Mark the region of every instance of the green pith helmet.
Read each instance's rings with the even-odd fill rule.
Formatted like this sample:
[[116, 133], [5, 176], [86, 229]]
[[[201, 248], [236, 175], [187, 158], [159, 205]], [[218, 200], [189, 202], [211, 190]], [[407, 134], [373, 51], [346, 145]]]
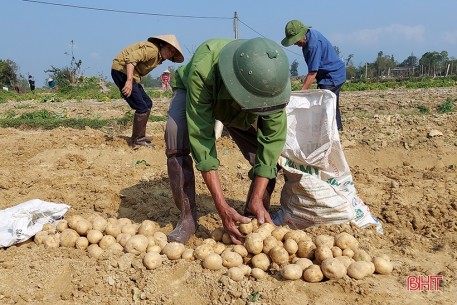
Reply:
[[219, 60], [219, 69], [225, 85], [230, 94], [241, 107], [245, 110], [260, 114], [266, 114], [276, 112], [284, 108], [289, 101], [291, 89], [288, 58], [285, 53], [279, 45], [271, 40], [264, 38], [255, 38], [247, 40], [235, 40], [229, 43], [222, 49]]
[[303, 23], [298, 20], [291, 20], [286, 24], [285, 29], [285, 36], [286, 36], [281, 42], [282, 45], [287, 47], [293, 45], [298, 41], [303, 38], [311, 26], [307, 26], [303, 25]]

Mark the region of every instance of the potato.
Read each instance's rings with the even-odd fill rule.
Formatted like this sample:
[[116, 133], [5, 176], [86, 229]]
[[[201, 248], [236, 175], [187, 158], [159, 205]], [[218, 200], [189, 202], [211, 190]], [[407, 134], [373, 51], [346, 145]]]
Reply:
[[301, 266], [294, 264], [290, 264], [283, 266], [281, 269], [281, 274], [284, 279], [291, 280], [297, 280], [301, 278], [303, 273]]
[[117, 221], [117, 222], [121, 227], [127, 224], [132, 224], [132, 220], [131, 220], [127, 218], [119, 218]]
[[239, 266], [237, 266], [241, 269], [242, 269], [243, 272], [245, 276], [249, 276], [250, 275], [252, 270], [250, 266], [242, 264]]
[[98, 230], [96, 230], [92, 229], [87, 232], [87, 236], [88, 242], [92, 244], [96, 244], [100, 242], [100, 241], [103, 237], [103, 233]]
[[375, 272], [381, 274], [385, 275], [390, 274], [393, 270], [393, 264], [389, 261], [382, 257], [374, 257], [372, 261], [374, 265], [375, 268]]
[[264, 253], [260, 253], [252, 257], [251, 262], [250, 262], [253, 267], [256, 268], [262, 269], [264, 271], [268, 270], [269, 267], [271, 262], [269, 256]]
[[134, 223], [130, 224], [126, 224], [121, 227], [121, 233], [127, 233], [131, 235], [132, 236], [137, 234], [138, 229], [139, 225]]
[[298, 242], [298, 249], [296, 253], [297, 256], [303, 258], [314, 259], [314, 257], [316, 246], [313, 241], [309, 239], [305, 239]]
[[244, 245], [248, 252], [254, 254], [258, 254], [262, 252], [263, 248], [263, 239], [261, 235], [257, 233], [251, 233], [247, 235], [245, 240]]
[[97, 230], [103, 233], [104, 232], [107, 225], [108, 224], [107, 220], [100, 216], [95, 216], [92, 220], [92, 229]]
[[122, 228], [122, 226], [116, 223], [108, 223], [106, 226], [105, 230], [105, 234], [110, 235], [116, 238], [121, 232]]
[[185, 248], [184, 244], [176, 242], [170, 242], [162, 249], [162, 253], [166, 255], [168, 259], [172, 260], [176, 260], [181, 258], [182, 253], [184, 252]]
[[39, 245], [43, 244], [45, 239], [49, 236], [49, 233], [46, 231], [40, 231], [36, 233], [34, 237], [34, 242], [38, 245]]
[[224, 243], [218, 242], [217, 243], [213, 245], [213, 251], [218, 254], [219, 254], [223, 253], [226, 249], [226, 245], [222, 244]]
[[68, 228], [68, 221], [64, 219], [61, 220], [56, 223], [56, 229], [58, 232], [62, 232], [64, 230]]
[[148, 246], [146, 250], [147, 253], [152, 252], [156, 252], [160, 254], [162, 250], [162, 248], [158, 245], [152, 245], [154, 246], [148, 245]]
[[103, 250], [107, 249], [112, 244], [116, 243], [116, 239], [113, 236], [109, 235], [104, 235], [98, 244]]
[[[132, 236], [131, 234], [127, 233], [119, 233], [121, 234], [117, 235], [116, 240], [118, 243], [124, 247], [126, 247], [125, 246], [127, 242]], [[149, 246], [151, 242], [148, 239], [148, 246]], [[155, 240], [154, 243], [155, 245]]]
[[212, 231], [211, 235], [214, 240], [218, 242], [222, 241], [222, 237], [225, 232], [223, 228], [224, 227], [218, 227]]
[[193, 261], [195, 259], [194, 256], [194, 250], [192, 249], [185, 249], [182, 254], [181, 257], [183, 259], [187, 261]]
[[271, 235], [275, 237], [278, 241], [282, 241], [286, 233], [290, 231], [290, 229], [286, 227], [280, 226], [281, 227], [276, 227], [271, 233]]
[[150, 269], [154, 269], [158, 267], [162, 264], [162, 258], [160, 254], [156, 252], [149, 252], [147, 253], [146, 253], [143, 259], [143, 263], [147, 269], [152, 270]]
[[236, 267], [232, 267], [227, 271], [227, 275], [233, 280], [237, 282], [242, 281], [244, 277], [244, 272], [242, 268]]
[[291, 230], [284, 235], [283, 240], [286, 240], [290, 238], [294, 239], [297, 243], [297, 245], [300, 241], [304, 240], [307, 240], [312, 241], [311, 239], [304, 231], [300, 230]]
[[68, 227], [72, 229], [77, 225], [75, 224], [81, 220], [86, 220], [80, 215], [74, 215], [68, 218]]
[[364, 250], [360, 249], [356, 249], [354, 252], [354, 256], [352, 258], [356, 261], [364, 261], [371, 262], [372, 260], [371, 256]]
[[254, 231], [265, 230], [269, 232], [269, 235], [271, 235], [271, 232], [276, 229], [276, 226], [270, 223], [266, 222], [262, 224]]
[[128, 240], [125, 245], [125, 251], [129, 253], [138, 254], [146, 252], [149, 242], [148, 238], [146, 236], [138, 234], [133, 236], [129, 239]]
[[68, 247], [73, 248], [75, 247], [76, 241], [80, 236], [79, 235], [75, 230], [69, 228], [64, 230], [63, 230], [60, 235], [60, 245], [64, 247]]
[[346, 250], [345, 248], [342, 252], [342, 255], [351, 258], [354, 256], [354, 251], [352, 249], [348, 248]]
[[92, 229], [92, 223], [89, 221], [83, 218], [81, 218], [70, 225], [70, 222], [69, 224], [70, 228], [74, 229], [79, 235], [86, 235], [88, 231]]
[[230, 251], [225, 251], [225, 252], [221, 254], [222, 260], [222, 265], [227, 268], [237, 267], [243, 264], [243, 258], [237, 253]]
[[320, 266], [318, 265], [312, 265], [303, 271], [303, 278], [306, 282], [315, 283], [322, 281], [324, 277], [323, 273]]
[[348, 268], [350, 264], [354, 262], [355, 261], [351, 258], [346, 256], [339, 256], [335, 258], [337, 259], [341, 262], [342, 262], [345, 267]]
[[254, 268], [251, 270], [251, 274], [255, 279], [260, 280], [265, 279], [267, 277], [267, 273], [263, 270], [259, 268]]
[[298, 250], [298, 246], [297, 242], [293, 239], [289, 238], [290, 239], [285, 240], [283, 248], [291, 255], [294, 255]]
[[314, 254], [315, 256], [316, 261], [319, 263], [321, 263], [328, 258], [333, 258], [332, 252], [330, 248], [323, 246], [319, 246], [321, 247], [317, 247]]
[[232, 251], [237, 253], [241, 255], [240, 256], [244, 258], [245, 257], [248, 255], [248, 252], [246, 248], [242, 245], [234, 245], [233, 249], [232, 250]]
[[277, 246], [270, 250], [269, 255], [271, 259], [273, 262], [279, 264], [277, 265], [282, 265], [288, 263], [289, 259], [289, 254], [283, 247]]
[[218, 270], [222, 268], [222, 257], [218, 254], [214, 253], [210, 253], [203, 259], [202, 266], [205, 268], [211, 270]]
[[87, 251], [89, 256], [97, 259], [101, 258], [104, 252], [104, 250], [96, 244], [91, 244], [93, 245], [88, 246]]
[[43, 243], [45, 247], [45, 248], [50, 249], [50, 248], [55, 249], [59, 247], [59, 243], [60, 243], [59, 237], [56, 235], [49, 235], [44, 239]]
[[159, 227], [159, 226], [156, 222], [147, 219], [143, 221], [142, 222], [138, 228], [138, 229], [137, 233], [148, 237], [149, 236], [153, 236]]
[[56, 226], [55, 224], [45, 223], [42, 228], [42, 231], [47, 231], [48, 233], [55, 234], [57, 230], [56, 231]]
[[224, 232], [222, 236], [222, 243], [223, 243], [227, 245], [233, 244], [232, 243], [232, 241], [229, 234], [225, 232]]
[[348, 276], [355, 279], [359, 280], [371, 274], [372, 274], [372, 266], [370, 266], [371, 262], [361, 261], [355, 261], [348, 266], [347, 271]]
[[270, 250], [276, 246], [278, 246], [278, 241], [275, 237], [271, 236], [267, 236], [263, 241], [263, 248], [262, 252], [268, 254]]
[[317, 235], [315, 239], [315, 244], [317, 247], [322, 246], [323, 246], [327, 247], [331, 249], [334, 245], [335, 241], [335, 239], [333, 236], [327, 235]]
[[238, 228], [241, 234], [247, 235], [253, 232], [253, 226], [252, 222], [250, 222], [245, 224], [241, 223]]
[[[194, 249], [194, 255], [196, 259], [204, 260], [209, 254], [214, 253], [213, 248], [211, 245], [207, 244], [203, 244]], [[221, 263], [222, 265], [222, 262]]]
[[253, 232], [258, 229], [259, 225], [258, 220], [255, 218], [254, 217], [251, 221], [252, 227], [252, 232]]
[[354, 250], [358, 248], [359, 244], [356, 238], [349, 234], [350, 233], [342, 232], [335, 237], [335, 245], [343, 250], [348, 248]]
[[156, 239], [156, 243], [157, 241], [160, 246], [161, 242], [167, 242], [167, 235], [164, 233], [159, 231], [157, 231], [153, 234], [155, 241]]
[[300, 258], [296, 257], [296, 258], [292, 260], [293, 263], [300, 266], [302, 269], [303, 270], [307, 269], [309, 266], [313, 265], [313, 263], [310, 259], [304, 258]]
[[342, 256], [342, 251], [339, 247], [333, 246], [331, 249], [333, 257], [337, 257]]
[[89, 245], [89, 242], [87, 238], [85, 237], [80, 237], [76, 240], [75, 245], [75, 247], [78, 249], [82, 250], [86, 250]]
[[347, 271], [345, 267], [341, 261], [335, 258], [327, 258], [322, 262], [321, 267], [322, 272], [326, 278], [330, 279], [331, 280], [335, 279], [339, 279], [345, 276]]

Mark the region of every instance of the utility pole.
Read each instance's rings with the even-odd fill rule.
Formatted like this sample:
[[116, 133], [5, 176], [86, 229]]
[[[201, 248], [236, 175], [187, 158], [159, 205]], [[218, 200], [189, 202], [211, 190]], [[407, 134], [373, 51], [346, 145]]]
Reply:
[[238, 15], [236, 11], [234, 13], [234, 25], [233, 25], [234, 27], [235, 39], [238, 39]]

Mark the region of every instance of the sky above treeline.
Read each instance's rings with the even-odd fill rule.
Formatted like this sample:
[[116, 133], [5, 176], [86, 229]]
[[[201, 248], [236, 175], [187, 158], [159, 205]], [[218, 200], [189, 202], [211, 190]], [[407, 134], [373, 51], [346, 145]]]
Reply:
[[[221, 1], [198, 0], [155, 1], [144, 0], [128, 1], [113, 0], [107, 1], [80, 0], [44, 1], [19, 0], [2, 1], [0, 24], [2, 31], [0, 59], [15, 61], [24, 77], [32, 73], [39, 87], [43, 85], [49, 74], [44, 71], [53, 67], [62, 68], [70, 65], [72, 51], [75, 58], [82, 61], [82, 73], [87, 76], [104, 76], [111, 82], [110, 73], [112, 60], [120, 50], [129, 45], [155, 35], [176, 34], [184, 53], [186, 63], [200, 44], [210, 38], [235, 38], [235, 23], [237, 27], [238, 38], [245, 39], [264, 36], [279, 43], [284, 37], [284, 27], [289, 20], [297, 19], [319, 31], [339, 48], [341, 56], [345, 59], [352, 54], [352, 62], [356, 67], [375, 60], [380, 50], [385, 55], [393, 55], [396, 62], [401, 62], [411, 55], [420, 58], [424, 53], [434, 51], [447, 51], [451, 58], [457, 58], [457, 23], [455, 19], [457, 0], [430, 1], [420, 0], [386, 0], [377, 2], [353, 0], [340, 1], [331, 0], [322, 5], [315, 1], [249, 1], [243, 0]], [[297, 59], [299, 75], [306, 74], [307, 70], [299, 47], [292, 46], [285, 49], [291, 63]], [[167, 61], [150, 73], [152, 77], [157, 77], [170, 66], [177, 68], [178, 64]], [[239, 22], [234, 22], [235, 11]]]

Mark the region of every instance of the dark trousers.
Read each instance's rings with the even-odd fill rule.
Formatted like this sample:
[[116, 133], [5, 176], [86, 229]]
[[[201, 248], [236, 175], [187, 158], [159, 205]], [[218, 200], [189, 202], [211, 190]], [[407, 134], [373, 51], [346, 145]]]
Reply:
[[124, 98], [131, 108], [135, 110], [138, 113], [145, 113], [151, 109], [153, 105], [151, 98], [145, 92], [142, 85], [133, 81], [132, 87], [132, 91], [131, 96], [127, 97], [122, 94], [122, 90], [127, 80], [127, 75], [122, 72], [111, 69], [111, 75], [114, 82], [117, 86], [121, 92], [122, 97]]
[[326, 89], [332, 91], [336, 96], [336, 117], [337, 127], [339, 131], [343, 130], [342, 122], [341, 117], [339, 106], [339, 95], [341, 88], [343, 84], [341, 84], [336, 86], [332, 85], [318, 85], [318, 88], [321, 89]]

